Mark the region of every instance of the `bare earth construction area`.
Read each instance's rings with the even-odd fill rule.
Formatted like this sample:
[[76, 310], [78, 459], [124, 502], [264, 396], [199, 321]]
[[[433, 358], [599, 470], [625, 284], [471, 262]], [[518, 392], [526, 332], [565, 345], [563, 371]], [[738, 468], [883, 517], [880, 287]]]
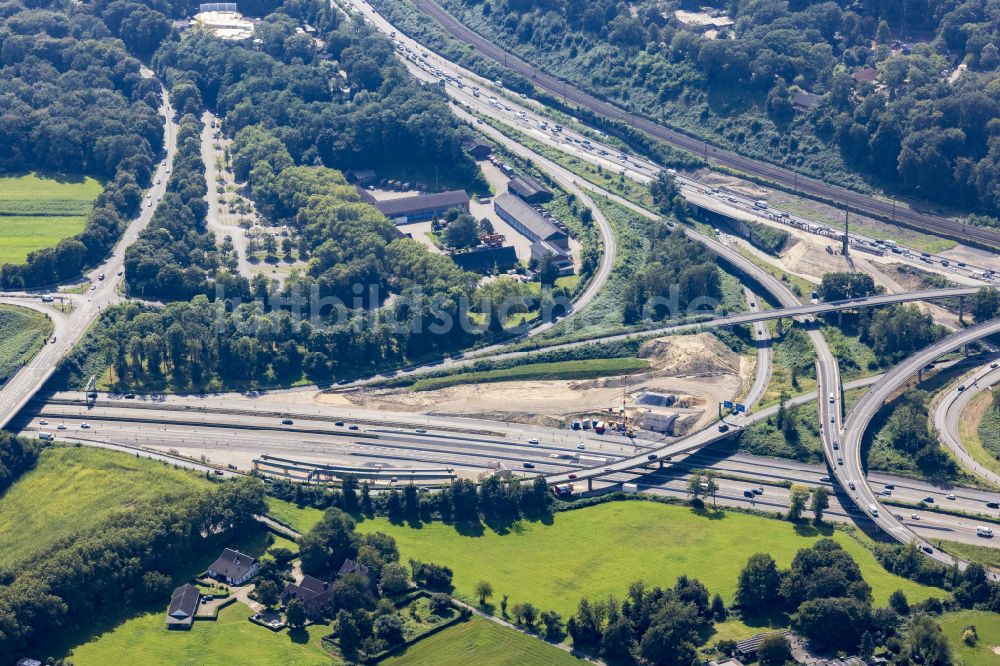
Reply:
[[711, 334], [704, 334], [666, 337], [649, 342], [640, 349], [639, 356], [649, 362], [651, 370], [640, 374], [584, 380], [512, 381], [453, 386], [436, 390], [414, 391], [408, 388], [383, 389], [321, 394], [317, 400], [330, 404], [443, 415], [462, 416], [536, 425], [560, 426], [575, 418], [604, 412], [622, 405], [623, 383], [627, 410], [641, 409], [638, 401], [642, 395], [651, 393], [675, 396], [676, 402], [666, 411], [678, 414], [674, 435], [702, 427], [714, 417], [716, 403], [736, 396], [752, 368], [746, 367], [743, 359]]

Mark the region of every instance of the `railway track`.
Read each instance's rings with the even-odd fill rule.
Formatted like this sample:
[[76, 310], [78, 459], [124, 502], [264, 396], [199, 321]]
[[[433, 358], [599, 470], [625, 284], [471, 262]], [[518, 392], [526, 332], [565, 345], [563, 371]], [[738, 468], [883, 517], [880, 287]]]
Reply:
[[547, 74], [479, 35], [431, 0], [413, 0], [419, 10], [439, 23], [455, 38], [470, 45], [483, 55], [522, 75], [543, 90], [605, 118], [620, 121], [667, 144], [706, 158], [720, 165], [773, 183], [816, 199], [842, 205], [853, 212], [870, 215], [919, 230], [994, 249], [1000, 249], [1000, 232], [899, 206], [893, 202], [823, 183], [776, 165], [746, 157], [725, 149], [714, 147], [704, 141], [671, 129], [599, 99], [567, 82]]

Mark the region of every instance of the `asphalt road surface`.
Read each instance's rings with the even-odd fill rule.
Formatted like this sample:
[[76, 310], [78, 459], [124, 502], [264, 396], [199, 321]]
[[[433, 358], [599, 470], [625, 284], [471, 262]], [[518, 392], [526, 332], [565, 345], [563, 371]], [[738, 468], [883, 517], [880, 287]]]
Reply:
[[548, 93], [584, 108], [604, 118], [618, 120], [670, 145], [703, 157], [722, 166], [755, 176], [821, 200], [834, 202], [850, 209], [938, 234], [1000, 248], [1000, 233], [990, 229], [969, 226], [961, 222], [904, 207], [890, 200], [875, 197], [834, 186], [800, 175], [782, 167], [746, 157], [724, 149], [710, 146], [705, 142], [667, 128], [648, 119], [626, 111], [593, 96], [564, 81], [548, 75], [472, 31], [430, 0], [414, 0], [415, 7], [439, 22], [452, 36], [468, 44], [485, 56], [517, 72]]
[[150, 196], [143, 201], [140, 213], [128, 226], [109, 257], [99, 266], [90, 271], [86, 276], [93, 287], [81, 298], [75, 299], [73, 311], [64, 317], [52, 316], [57, 329], [55, 342], [48, 343], [0, 389], [0, 428], [4, 428], [51, 376], [62, 359], [82, 337], [101, 311], [120, 300], [119, 289], [123, 281], [122, 275], [125, 249], [134, 242], [152, 218], [156, 202], [165, 192], [168, 172], [176, 150], [176, 125], [173, 119], [173, 113], [165, 93], [160, 111], [165, 119], [165, 163], [158, 166], [153, 176], [153, 184], [146, 193]]

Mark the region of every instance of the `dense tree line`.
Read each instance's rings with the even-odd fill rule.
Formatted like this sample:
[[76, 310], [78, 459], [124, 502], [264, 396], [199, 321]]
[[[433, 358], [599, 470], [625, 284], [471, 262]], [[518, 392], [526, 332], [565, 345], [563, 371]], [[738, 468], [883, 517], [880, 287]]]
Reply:
[[818, 294], [825, 301], [829, 302], [868, 297], [880, 293], [884, 290], [874, 282], [874, 278], [866, 273], [858, 272], [836, 272], [823, 274]]
[[40, 440], [31, 440], [17, 437], [6, 431], [0, 431], [0, 496], [15, 481], [26, 472], [34, 467], [42, 446]]
[[941, 445], [936, 432], [930, 425], [929, 414], [930, 395], [926, 391], [910, 390], [900, 397], [883, 427], [879, 430], [878, 437], [916, 469], [929, 478], [952, 479], [959, 473], [959, 466]]
[[[1000, 31], [994, 19], [1000, 10], [997, 0], [918, 1], [905, 3], [880, 1], [858, 3], [847, 0], [736, 0], [719, 4], [735, 24], [713, 39], [672, 21], [674, 9], [692, 9], [691, 3], [646, 1], [632, 4], [617, 1], [551, 0], [544, 2], [448, 0], [445, 5], [478, 31], [601, 96], [753, 156], [786, 164], [844, 184], [859, 182], [849, 171], [856, 170], [871, 180], [936, 201], [1000, 209], [1000, 71]], [[822, 96], [816, 108], [795, 108], [791, 96], [800, 89]], [[877, 83], [853, 81], [851, 74], [866, 65], [878, 71]], [[950, 76], [959, 61], [969, 66], [962, 76]], [[898, 40], [910, 40], [918, 34], [922, 41], [904, 49]]]
[[90, 175], [103, 180], [105, 187], [88, 217], [84, 231], [49, 248], [31, 253], [25, 264], [0, 266], [0, 286], [10, 289], [46, 285], [76, 277], [84, 267], [95, 264], [110, 251], [128, 219], [135, 215], [163, 144], [162, 120], [156, 111], [160, 103], [160, 85], [154, 80], [141, 77], [139, 61], [128, 53], [100, 18], [85, 10], [70, 11], [55, 1], [47, 8], [15, 1], [4, 3], [0, 21], [0, 173], [38, 170]]
[[444, 491], [432, 494], [421, 492], [412, 484], [384, 493], [372, 494], [368, 483], [359, 483], [354, 476], [346, 476], [339, 489], [297, 484], [284, 480], [270, 481], [269, 494], [301, 506], [310, 506], [323, 509], [334, 507], [353, 515], [371, 517], [376, 515], [385, 516], [394, 522], [416, 523], [438, 519], [451, 523], [467, 524], [483, 521], [489, 523], [515, 520], [522, 517], [535, 518], [549, 514], [551, 498], [545, 479], [539, 476], [527, 482], [517, 478], [506, 481], [491, 476], [478, 485], [468, 480], [456, 479]]
[[859, 320], [860, 340], [871, 346], [880, 365], [884, 366], [891, 365], [928, 346], [945, 335], [945, 330], [942, 326], [934, 324], [932, 316], [915, 305], [894, 305], [876, 309]]
[[[393, 224], [360, 198], [335, 167], [422, 168], [439, 163], [441, 177], [478, 186], [481, 175], [460, 146], [465, 135], [440, 96], [415, 83], [395, 61], [389, 42], [361, 23], [342, 20], [325, 2], [304, 0], [285, 3], [258, 26], [259, 50], [222, 42], [197, 33], [165, 41], [152, 60], [169, 87], [174, 105], [182, 114], [175, 168], [153, 222], [125, 257], [129, 295], [166, 301], [191, 300], [156, 311], [131, 305], [105, 312], [102, 329], [88, 341], [91, 358], [68, 361], [71, 374], [97, 354], [111, 364], [120, 385], [198, 389], [235, 382], [260, 384], [285, 383], [303, 377], [320, 382], [433, 355], [467, 344], [490, 329], [473, 325], [469, 311], [479, 312], [475, 275], [461, 271], [448, 258], [432, 254], [416, 242], [400, 238]], [[282, 287], [260, 275], [251, 281], [221, 269], [214, 237], [205, 230], [206, 191], [197, 117], [205, 106], [215, 107], [234, 136], [232, 163], [237, 178], [246, 181], [259, 211], [274, 224], [294, 227], [299, 238], [299, 255], [310, 258], [307, 270], [293, 274]], [[316, 26], [324, 45], [321, 50], [295, 29], [305, 20]]]
[[254, 523], [254, 515], [266, 512], [263, 496], [263, 486], [258, 480], [245, 479], [220, 484], [209, 491], [187, 497], [185, 501], [146, 503], [112, 516], [93, 529], [67, 538], [12, 570], [0, 573], [0, 659], [11, 664], [28, 648], [51, 646], [51, 637], [92, 620], [95, 615], [114, 607], [132, 602], [162, 601], [164, 594], [169, 594], [169, 576], [188, 566], [193, 558], [204, 556], [207, 548], [216, 546]]
[[[206, 37], [193, 34], [182, 40], [166, 42], [153, 59], [156, 68], [172, 86], [182, 81], [192, 84], [201, 100], [223, 117], [225, 130], [234, 135], [250, 125], [273, 129], [295, 164], [320, 165], [343, 170], [354, 167], [370, 167], [379, 170], [412, 169], [424, 174], [436, 164], [443, 179], [466, 184], [482, 183], [474, 163], [461, 147], [466, 134], [451, 114], [443, 98], [412, 79], [394, 57], [391, 43], [362, 21], [346, 20], [328, 3], [321, 0], [298, 0], [284, 4], [276, 13], [265, 17], [256, 34], [262, 42], [260, 51]], [[320, 52], [309, 37], [294, 31], [303, 20], [316, 27], [325, 45]], [[186, 110], [180, 101], [177, 108]]]
[[196, 116], [189, 114], [181, 118], [177, 134], [177, 147], [172, 170], [163, 199], [157, 206], [150, 224], [143, 230], [136, 242], [127, 249], [125, 256], [125, 278], [130, 295], [149, 299], [174, 300], [187, 300], [198, 294], [208, 294], [210, 281], [218, 267], [219, 261], [214, 235], [206, 230], [207, 200], [207, 187], [204, 164], [201, 155], [200, 133], [201, 125]]
[[[901, 592], [894, 593], [887, 608], [872, 608], [871, 587], [864, 581], [855, 560], [833, 540], [822, 539], [809, 548], [799, 550], [788, 570], [780, 571], [770, 554], [759, 553], [751, 556], [740, 574], [736, 596], [736, 605], [743, 614], [771, 613], [782, 610], [792, 614], [794, 628], [809, 640], [814, 648], [823, 651], [845, 650], [852, 653], [868, 648], [868, 658], [876, 645], [894, 645], [898, 655], [910, 646], [900, 642], [905, 616], [912, 610]], [[924, 605], [927, 610], [940, 610], [940, 601], [933, 599]], [[910, 663], [905, 658], [899, 663]]]
[[714, 256], [705, 246], [688, 237], [679, 226], [672, 229], [662, 225], [655, 227], [650, 240], [651, 246], [645, 265], [631, 276], [625, 288], [624, 322], [628, 324], [648, 319], [674, 318], [688, 314], [689, 310], [710, 311], [721, 303], [721, 275]]
[[620, 602], [613, 597], [606, 600], [581, 600], [577, 613], [567, 621], [567, 629], [575, 648], [599, 655], [608, 664], [645, 664], [651, 666], [686, 666], [698, 661], [697, 647], [711, 628], [713, 619], [725, 619], [726, 609], [718, 594], [711, 601], [708, 590], [699, 580], [681, 576], [672, 589], [648, 588], [641, 581], [631, 584], [626, 598]]

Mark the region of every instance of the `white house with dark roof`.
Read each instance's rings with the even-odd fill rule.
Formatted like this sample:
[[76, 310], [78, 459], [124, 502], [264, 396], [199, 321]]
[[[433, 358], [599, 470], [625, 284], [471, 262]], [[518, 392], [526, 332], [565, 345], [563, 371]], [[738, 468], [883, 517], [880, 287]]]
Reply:
[[173, 593], [167, 615], [166, 624], [167, 629], [190, 629], [200, 602], [200, 592], [197, 587], [189, 583], [176, 588]]
[[207, 575], [231, 585], [241, 585], [256, 575], [259, 565], [254, 558], [231, 549], [225, 548], [219, 558], [208, 568]]

